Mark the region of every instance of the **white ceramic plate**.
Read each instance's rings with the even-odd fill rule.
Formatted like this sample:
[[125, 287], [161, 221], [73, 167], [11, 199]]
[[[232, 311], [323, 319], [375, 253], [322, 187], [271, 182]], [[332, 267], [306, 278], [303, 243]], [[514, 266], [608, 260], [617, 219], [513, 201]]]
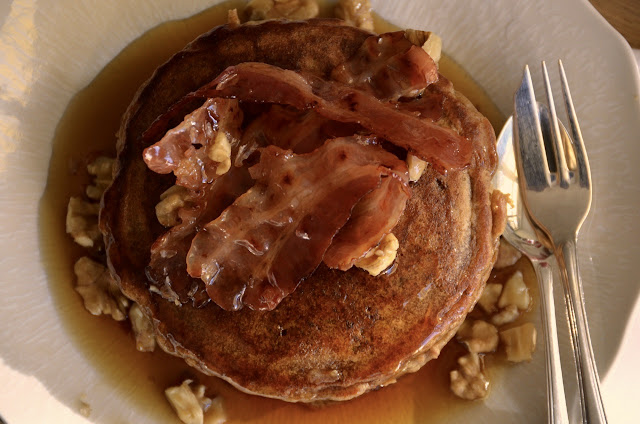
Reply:
[[[17, 1], [0, 3], [0, 323], [0, 413], [9, 424], [44, 422], [87, 422], [79, 413], [79, 396], [84, 394], [92, 407], [91, 419], [96, 422], [144, 422], [150, 416], [143, 406], [129, 400], [141, 383], [129, 381], [124, 373], [105, 380], [62, 323], [42, 265], [38, 232], [38, 204], [45, 185], [54, 131], [71, 97], [90, 82], [107, 63], [130, 42], [160, 22], [188, 17], [212, 5], [211, 1], [142, 0], [138, 1], [61, 0], [56, 2]], [[512, 94], [520, 81], [523, 65], [529, 63], [536, 74], [539, 61], [563, 58], [591, 162], [594, 187], [594, 204], [580, 236], [580, 261], [593, 343], [601, 376], [605, 377], [618, 351], [638, 293], [636, 263], [640, 255], [640, 227], [635, 223], [640, 207], [640, 167], [636, 166], [640, 155], [640, 118], [638, 78], [631, 50], [585, 0], [422, 1], [373, 2], [376, 12], [397, 25], [432, 30], [443, 37], [445, 50], [479, 82], [505, 114], [511, 113]], [[531, 365], [512, 369], [485, 404], [478, 404], [450, 421], [538, 423], [545, 419], [542, 355], [538, 354]], [[619, 392], [621, 386], [605, 386]]]

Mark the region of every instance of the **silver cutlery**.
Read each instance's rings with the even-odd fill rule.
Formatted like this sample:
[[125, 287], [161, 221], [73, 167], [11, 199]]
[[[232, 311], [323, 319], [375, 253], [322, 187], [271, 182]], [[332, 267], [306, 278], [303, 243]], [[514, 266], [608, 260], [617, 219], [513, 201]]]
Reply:
[[557, 117], [546, 65], [542, 63], [544, 83], [549, 108], [539, 108], [536, 102], [529, 67], [525, 67], [523, 81], [515, 96], [514, 128], [516, 160], [522, 198], [529, 217], [542, 241], [551, 241], [545, 246], [554, 251], [561, 270], [578, 376], [578, 383], [582, 405], [583, 421], [587, 423], [607, 423], [600, 392], [598, 375], [589, 334], [582, 286], [576, 258], [576, 249], [578, 232], [589, 210], [591, 202], [591, 180], [588, 160], [562, 64], [559, 60], [562, 91], [572, 137], [562, 135]]
[[553, 256], [553, 252], [548, 248], [549, 242], [541, 242], [528, 219], [519, 192], [518, 178], [514, 153], [513, 138], [513, 120], [509, 118], [498, 137], [497, 144], [497, 149], [499, 157], [499, 167], [493, 179], [494, 188], [510, 196], [510, 201], [507, 205], [507, 222], [503, 235], [504, 239], [528, 257], [533, 265], [538, 280], [540, 296], [542, 321], [545, 337], [545, 350], [547, 381], [547, 392], [548, 422], [552, 424], [565, 424], [569, 422], [562, 375], [558, 341], [553, 292], [553, 278], [551, 266], [548, 260]]

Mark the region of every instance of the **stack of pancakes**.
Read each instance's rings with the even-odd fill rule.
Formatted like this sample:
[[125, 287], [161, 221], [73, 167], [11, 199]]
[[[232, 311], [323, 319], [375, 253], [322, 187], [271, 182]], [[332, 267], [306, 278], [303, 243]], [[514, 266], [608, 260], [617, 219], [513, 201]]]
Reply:
[[[346, 400], [395, 381], [402, 374], [415, 371], [438, 354], [479, 298], [494, 262], [504, 218], [500, 213], [500, 196], [493, 196], [490, 182], [497, 163], [494, 132], [488, 121], [443, 77], [427, 88], [423, 96], [439, 96], [443, 110], [438, 124], [452, 129], [473, 143], [471, 166], [442, 175], [429, 167], [414, 186], [404, 214], [393, 231], [400, 244], [394, 271], [375, 277], [355, 267], [344, 273], [322, 265], [273, 311], [225, 311], [212, 302], [199, 309], [189, 304], [177, 305], [152, 292], [144, 270], [149, 263], [151, 244], [166, 230], [158, 223], [154, 209], [162, 193], [174, 183], [174, 177], [155, 174], [146, 167], [141, 153], [150, 143], [141, 136], [153, 122], [186, 95], [213, 80], [225, 68], [243, 62], [261, 62], [287, 69], [306, 72], [328, 79], [332, 70], [352, 56], [371, 33], [331, 20], [320, 19], [301, 22], [271, 21], [243, 25], [218, 27], [197, 39], [159, 68], [137, 93], [124, 118], [118, 137], [118, 165], [114, 182], [105, 194], [99, 222], [105, 237], [110, 268], [125, 295], [138, 303], [153, 319], [159, 346], [206, 374], [220, 376], [245, 392], [291, 401]], [[199, 105], [182, 104], [177, 122], [167, 122], [167, 130]]]

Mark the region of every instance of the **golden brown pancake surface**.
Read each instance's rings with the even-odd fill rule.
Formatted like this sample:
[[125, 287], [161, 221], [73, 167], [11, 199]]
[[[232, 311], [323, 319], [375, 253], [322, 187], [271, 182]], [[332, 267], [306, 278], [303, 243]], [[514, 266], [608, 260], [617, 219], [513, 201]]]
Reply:
[[[475, 152], [469, 168], [440, 175], [429, 166], [416, 184], [403, 216], [393, 232], [400, 244], [394, 272], [374, 277], [356, 267], [346, 272], [331, 270], [322, 265], [273, 311], [225, 311], [212, 302], [202, 308], [174, 304], [149, 291], [149, 282], [145, 274], [151, 244], [165, 230], [157, 221], [154, 209], [161, 193], [172, 185], [172, 177], [158, 175], [148, 170], [142, 159], [142, 150], [150, 144], [141, 137], [154, 120], [184, 96], [215, 78], [224, 68], [241, 62], [258, 61], [327, 78], [334, 67], [347, 60], [370, 34], [334, 20], [313, 20], [305, 22], [270, 21], [234, 27], [220, 26], [196, 40], [162, 66], [141, 89], [127, 111], [118, 136], [118, 170], [115, 180], [104, 196], [100, 222], [106, 240], [109, 263], [124, 294], [140, 304], [153, 317], [160, 346], [168, 352], [186, 358], [191, 365], [208, 374], [218, 375], [246, 392], [293, 401], [345, 400], [394, 381], [401, 374], [414, 371], [437, 355], [479, 297], [494, 260], [501, 217], [493, 221], [490, 180], [496, 165], [493, 130], [487, 120], [443, 78], [428, 87], [424, 96], [437, 96], [444, 112], [439, 122], [471, 140]], [[183, 116], [198, 105], [185, 105]]]

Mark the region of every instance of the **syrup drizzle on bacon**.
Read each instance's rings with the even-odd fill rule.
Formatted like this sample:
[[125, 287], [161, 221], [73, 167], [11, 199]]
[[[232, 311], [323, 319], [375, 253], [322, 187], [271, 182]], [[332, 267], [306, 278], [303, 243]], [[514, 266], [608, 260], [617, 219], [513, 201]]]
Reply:
[[162, 174], [174, 173], [177, 179], [175, 184], [194, 190], [199, 190], [205, 184], [213, 182], [222, 172], [217, 172], [220, 163], [212, 158], [214, 142], [218, 135], [223, 135], [229, 140], [230, 144], [235, 146], [239, 137], [240, 127], [243, 117], [237, 100], [219, 99], [208, 99], [205, 104], [185, 117], [181, 124], [167, 132], [161, 140], [144, 150], [143, 157], [149, 168], [153, 171]]
[[211, 83], [196, 91], [196, 96], [235, 98], [239, 100], [283, 104], [289, 105], [299, 109], [314, 109], [320, 114], [330, 119], [341, 122], [356, 123], [377, 135], [429, 162], [438, 170], [443, 173], [451, 169], [459, 169], [469, 165], [471, 158], [471, 146], [469, 141], [449, 129], [441, 127], [427, 119], [422, 119], [414, 114], [404, 112], [393, 103], [380, 101], [372, 95], [341, 83], [323, 80], [314, 76], [304, 75], [263, 63], [244, 63], [228, 68]]
[[421, 48], [413, 44], [405, 36], [403, 31], [384, 34], [367, 38], [358, 51], [349, 61], [336, 67], [331, 74], [332, 79], [372, 94], [380, 100], [397, 100], [401, 97], [415, 96], [428, 85], [438, 80], [437, 66], [431, 57]]
[[[205, 225], [216, 218], [238, 197], [252, 187], [253, 183], [245, 163], [257, 149], [273, 144], [296, 153], [308, 153], [320, 146], [329, 138], [351, 135], [360, 129], [358, 125], [347, 124], [331, 121], [319, 115], [314, 111], [301, 111], [284, 106], [274, 105], [265, 110], [261, 110], [257, 118], [252, 121], [244, 131], [237, 149], [232, 152], [234, 163], [229, 172], [217, 178], [210, 184], [202, 184], [199, 190], [190, 190], [190, 201], [179, 210], [180, 223], [170, 229], [158, 238], [151, 248], [151, 259], [146, 271], [147, 276], [163, 297], [171, 302], [184, 303], [190, 302], [196, 307], [204, 306], [211, 300], [202, 281], [189, 275], [186, 270], [186, 256], [195, 235]], [[201, 115], [201, 119], [206, 119], [206, 115]]]
[[194, 238], [187, 256], [187, 268], [190, 275], [205, 280], [208, 294], [221, 307], [228, 310], [238, 310], [244, 305], [256, 310], [271, 310], [319, 265], [334, 236], [350, 217], [352, 208], [364, 196], [379, 186], [382, 178], [393, 178], [393, 168], [402, 169], [403, 163], [394, 155], [376, 145], [364, 144], [362, 139], [342, 138], [327, 141], [323, 146], [308, 154], [296, 155], [275, 146], [268, 146], [262, 150], [259, 164], [249, 169], [257, 184], [241, 196], [216, 219], [205, 226]]
[[384, 179], [379, 187], [366, 195], [355, 205], [348, 223], [336, 234], [322, 261], [330, 268], [335, 268], [345, 271], [352, 267], [357, 260], [365, 256], [370, 250], [378, 245], [384, 236], [388, 234], [396, 225], [403, 213], [407, 202], [411, 195], [408, 185], [408, 177], [406, 173], [397, 173]]
[[[441, 114], [440, 100], [430, 97], [410, 99], [439, 78], [433, 59], [398, 32], [369, 37], [356, 54], [346, 63], [335, 68], [329, 81], [260, 63], [245, 63], [227, 68], [215, 80], [181, 100], [155, 122], [143, 136], [150, 141], [162, 139], [144, 151], [149, 168], [160, 173], [175, 173], [178, 184], [190, 189], [191, 199], [179, 212], [181, 222], [155, 241], [146, 274], [166, 298], [177, 303], [191, 302], [200, 307], [212, 299], [226, 310], [237, 310], [246, 305], [253, 309], [271, 310], [323, 261], [329, 267], [347, 270], [395, 227], [410, 196], [406, 164], [377, 144], [376, 135], [430, 162], [440, 172], [465, 167], [470, 161], [471, 143], [451, 130], [435, 125]], [[210, 147], [220, 131], [227, 135], [232, 145], [230, 172], [218, 176], [218, 163], [210, 157]], [[182, 124], [162, 136], [169, 122], [175, 121], [177, 113], [200, 99], [207, 99], [204, 105], [185, 117]], [[251, 109], [257, 107], [261, 112], [243, 124], [242, 104]], [[374, 134], [368, 138], [347, 135]]]
[[252, 186], [253, 182], [246, 168], [231, 167], [230, 171], [218, 178], [212, 183], [205, 186], [198, 192], [192, 191], [190, 201], [178, 211], [180, 223], [170, 229], [158, 238], [151, 247], [151, 259], [146, 271], [147, 277], [157, 287], [164, 298], [173, 302], [184, 303], [191, 301], [195, 307], [204, 306], [210, 299], [201, 280], [192, 278], [187, 272], [186, 256], [195, 235], [205, 225], [216, 218], [242, 194]]
[[238, 166], [260, 147], [264, 147], [268, 145], [274, 145], [298, 154], [311, 152], [322, 145], [327, 139], [332, 138], [351, 136], [363, 129], [358, 125], [333, 121], [320, 115], [313, 110], [298, 110], [290, 107], [279, 105], [272, 105], [252, 121], [244, 131], [240, 144], [238, 155], [234, 164]]

